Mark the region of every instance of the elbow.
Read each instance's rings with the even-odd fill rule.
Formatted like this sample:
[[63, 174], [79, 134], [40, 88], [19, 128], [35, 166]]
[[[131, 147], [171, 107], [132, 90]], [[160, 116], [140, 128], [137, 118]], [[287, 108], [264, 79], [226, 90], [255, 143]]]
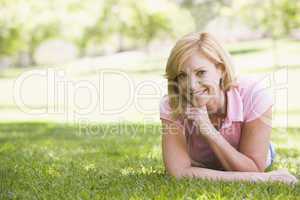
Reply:
[[259, 166], [260, 165], [257, 166], [258, 172], [265, 172], [266, 168], [267, 168], [266, 165], [261, 165]]
[[252, 164], [247, 167], [249, 168], [245, 171], [252, 172], [265, 172], [266, 168], [267, 168], [266, 161], [262, 159], [263, 160], [257, 159], [256, 159], [253, 157], [249, 157], [249, 158], [252, 162]]
[[177, 179], [180, 179], [186, 177], [185, 172], [185, 168], [179, 168], [175, 169], [166, 169], [167, 174], [168, 174], [173, 177]]
[[183, 177], [182, 172], [179, 170], [167, 170], [167, 174], [177, 179], [179, 179]]
[[253, 160], [255, 164], [257, 172], [265, 172], [266, 168], [267, 168], [267, 164], [266, 164], [265, 160], [257, 162], [258, 161]]
[[266, 168], [266, 165], [262, 164], [260, 164], [253, 162], [255, 163], [254, 167], [250, 168], [249, 171], [250, 172], [265, 172]]

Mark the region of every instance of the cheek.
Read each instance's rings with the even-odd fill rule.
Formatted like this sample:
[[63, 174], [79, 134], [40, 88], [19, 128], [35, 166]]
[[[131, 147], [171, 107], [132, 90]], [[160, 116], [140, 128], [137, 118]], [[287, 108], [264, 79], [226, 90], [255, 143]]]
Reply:
[[213, 85], [213, 86], [210, 87], [209, 91], [208, 95], [209, 93], [210, 100], [214, 101], [219, 98], [219, 96], [220, 90], [218, 86]]
[[216, 102], [214, 101], [220, 97], [218, 97], [219, 91], [218, 85], [217, 87], [214, 83], [209, 82], [211, 83], [207, 83], [206, 87], [208, 88], [208, 92], [206, 96], [205, 94], [202, 98], [204, 100], [209, 104], [212, 104], [214, 102]]
[[212, 86], [218, 86], [220, 77], [216, 74], [207, 74], [209, 75], [205, 76], [203, 80], [206, 80], [204, 81], [208, 83]]
[[218, 94], [218, 90], [220, 89], [219, 86], [219, 77], [215, 75], [209, 75], [211, 76], [206, 76], [204, 80], [206, 84], [209, 89], [209, 93], [210, 95], [214, 95]]

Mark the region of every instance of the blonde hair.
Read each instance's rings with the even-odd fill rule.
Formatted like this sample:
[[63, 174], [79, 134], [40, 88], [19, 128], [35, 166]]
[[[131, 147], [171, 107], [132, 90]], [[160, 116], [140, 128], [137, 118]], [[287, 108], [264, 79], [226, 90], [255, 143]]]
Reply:
[[173, 48], [169, 56], [167, 63], [165, 76], [168, 81], [168, 94], [169, 98], [170, 106], [172, 110], [172, 116], [175, 118], [182, 114], [183, 114], [183, 110], [186, 104], [184, 98], [179, 95], [177, 77], [179, 71], [184, 62], [195, 52], [200, 51], [202, 53], [216, 65], [216, 67], [221, 67], [224, 73], [224, 76], [221, 87], [222, 90], [227, 91], [232, 87], [236, 85], [236, 80], [233, 66], [231, 62], [230, 55], [214, 37], [210, 33], [204, 32], [197, 32], [188, 34], [179, 39]]

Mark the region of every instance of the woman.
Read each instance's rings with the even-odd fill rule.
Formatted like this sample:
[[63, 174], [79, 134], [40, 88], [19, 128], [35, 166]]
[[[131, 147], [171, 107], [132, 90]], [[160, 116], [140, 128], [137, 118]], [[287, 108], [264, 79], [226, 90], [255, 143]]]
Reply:
[[162, 99], [160, 107], [160, 117], [163, 125], [162, 148], [165, 167], [168, 173], [176, 177], [189, 177], [206, 178], [214, 180], [281, 181], [288, 183], [294, 183], [298, 180], [286, 170], [279, 170], [271, 172], [264, 172], [266, 168], [271, 165], [275, 155], [274, 147], [270, 143], [272, 108], [272, 101], [271, 96], [260, 81], [252, 78], [236, 78], [228, 54], [216, 39], [210, 33], [191, 33], [180, 39], [173, 48], [169, 57], [166, 68], [166, 77], [168, 81], [168, 94]]

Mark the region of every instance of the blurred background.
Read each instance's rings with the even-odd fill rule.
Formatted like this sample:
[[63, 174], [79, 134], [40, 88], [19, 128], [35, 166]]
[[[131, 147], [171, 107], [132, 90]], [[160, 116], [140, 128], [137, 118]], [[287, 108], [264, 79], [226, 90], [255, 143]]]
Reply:
[[300, 111], [298, 87], [300, 74], [300, 1], [295, 0], [144, 0], [62, 0], [0, 0], [0, 121], [32, 121], [79, 122], [112, 122], [127, 121], [152, 123], [159, 122], [159, 100], [167, 92], [164, 71], [169, 52], [178, 38], [192, 31], [209, 31], [221, 40], [231, 54], [237, 73], [241, 75], [261, 75], [272, 89], [275, 102], [273, 113], [273, 125], [281, 127], [298, 126], [300, 119]]

